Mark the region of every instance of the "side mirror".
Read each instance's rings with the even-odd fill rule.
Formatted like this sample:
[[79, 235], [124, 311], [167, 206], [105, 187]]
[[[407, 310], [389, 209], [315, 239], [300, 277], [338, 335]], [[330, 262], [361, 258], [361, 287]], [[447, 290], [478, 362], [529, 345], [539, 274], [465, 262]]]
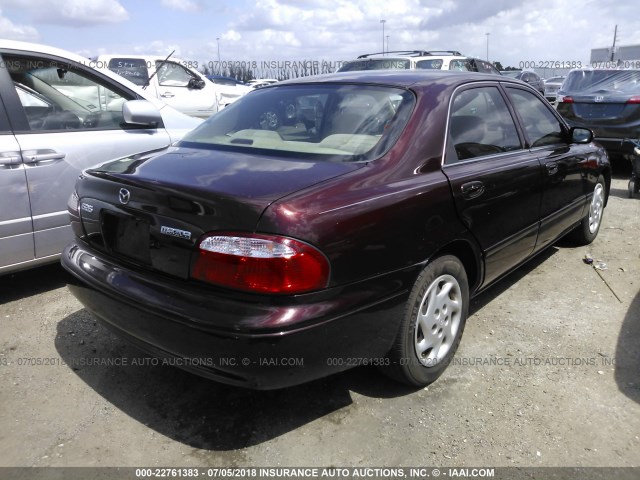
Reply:
[[593, 133], [590, 129], [581, 127], [572, 127], [570, 130], [570, 134], [572, 143], [586, 144], [591, 142], [593, 139]]
[[194, 77], [189, 80], [187, 87], [191, 89], [203, 89], [206, 85], [204, 80], [197, 78]]
[[162, 124], [162, 118], [159, 110], [150, 102], [146, 100], [131, 100], [124, 103], [122, 109], [124, 121], [126, 124], [142, 126], [150, 128], [156, 128]]

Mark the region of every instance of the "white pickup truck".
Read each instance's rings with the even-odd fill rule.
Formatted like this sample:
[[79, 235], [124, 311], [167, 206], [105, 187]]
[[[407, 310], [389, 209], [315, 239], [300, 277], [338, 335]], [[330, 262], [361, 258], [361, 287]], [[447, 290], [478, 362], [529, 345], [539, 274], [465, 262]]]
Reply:
[[101, 55], [92, 59], [98, 69], [108, 69], [136, 84], [150, 93], [176, 109], [194, 117], [206, 118], [213, 114], [230, 102], [226, 101], [220, 88], [197, 71], [190, 62], [185, 62], [172, 57], [167, 59], [156, 56], [144, 55]]

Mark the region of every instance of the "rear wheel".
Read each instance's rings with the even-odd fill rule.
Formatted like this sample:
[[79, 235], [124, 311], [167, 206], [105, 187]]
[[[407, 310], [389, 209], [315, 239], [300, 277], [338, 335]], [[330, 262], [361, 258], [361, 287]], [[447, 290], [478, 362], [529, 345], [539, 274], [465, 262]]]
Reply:
[[575, 242], [581, 245], [586, 245], [592, 243], [597, 236], [601, 225], [604, 210], [606, 194], [606, 187], [604, 177], [600, 176], [595, 185], [588, 212], [580, 223], [572, 233], [572, 237]]
[[390, 365], [382, 371], [394, 379], [412, 386], [423, 387], [435, 381], [444, 371], [455, 354], [463, 332], [468, 312], [469, 294], [467, 277], [463, 265], [455, 256], [442, 256], [428, 264], [418, 277], [405, 307], [405, 313], [394, 345], [389, 353]]

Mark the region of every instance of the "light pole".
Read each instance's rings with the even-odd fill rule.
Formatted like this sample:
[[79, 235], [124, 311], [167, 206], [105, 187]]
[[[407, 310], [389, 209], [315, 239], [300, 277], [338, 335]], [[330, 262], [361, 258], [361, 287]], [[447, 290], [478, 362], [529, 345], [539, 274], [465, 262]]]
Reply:
[[489, 60], [489, 37], [490, 33], [485, 33], [486, 37], [486, 57], [487, 63]]
[[222, 75], [221, 64], [220, 58], [220, 54], [219, 37], [216, 38], [217, 44], [218, 62], [218, 66], [219, 74]]
[[389, 50], [389, 37], [391, 36], [387, 35], [386, 36], [386, 51], [388, 54]]
[[382, 52], [384, 56], [385, 46], [385, 26], [386, 20], [383, 19], [379, 21], [382, 25]]

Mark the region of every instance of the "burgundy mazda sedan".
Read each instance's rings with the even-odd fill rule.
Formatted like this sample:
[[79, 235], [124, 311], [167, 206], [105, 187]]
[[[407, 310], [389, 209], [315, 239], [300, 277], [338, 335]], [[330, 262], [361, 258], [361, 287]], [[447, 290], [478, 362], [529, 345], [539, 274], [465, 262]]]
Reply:
[[582, 245], [595, 240], [607, 200], [611, 175], [608, 157], [586, 128], [570, 128], [538, 92], [523, 83], [503, 77], [464, 72], [420, 71], [347, 72], [285, 82], [253, 91], [199, 126], [172, 148], [119, 159], [82, 173], [68, 207], [77, 239], [65, 249], [62, 262], [70, 274], [70, 291], [103, 323], [141, 349], [188, 370], [222, 382], [259, 389], [282, 388], [360, 365], [375, 365], [397, 380], [418, 387], [434, 382], [450, 362], [460, 342], [468, 312], [469, 299], [568, 233]]

